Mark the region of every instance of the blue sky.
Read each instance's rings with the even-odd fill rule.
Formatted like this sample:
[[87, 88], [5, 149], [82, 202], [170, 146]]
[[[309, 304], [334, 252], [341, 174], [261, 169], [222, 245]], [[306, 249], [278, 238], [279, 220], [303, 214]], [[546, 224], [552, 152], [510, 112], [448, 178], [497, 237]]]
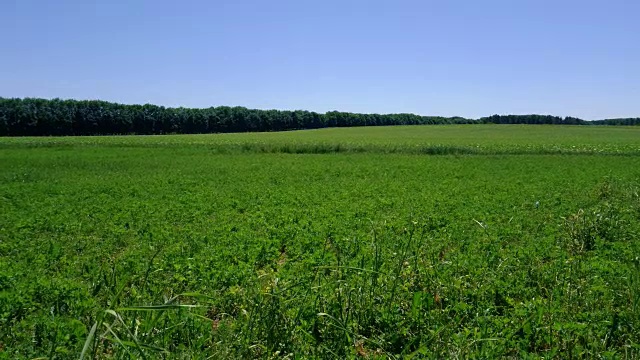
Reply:
[[96, 1], [64, 0], [4, 0], [0, 14], [0, 30], [3, 35], [0, 56], [0, 97], [27, 97], [97, 99], [127, 103], [151, 103], [168, 106], [203, 107], [225, 105], [255, 108], [302, 109], [323, 112], [333, 110], [375, 113], [408, 112], [427, 115], [478, 117], [494, 114], [540, 113], [587, 118], [640, 117], [640, 0], [512, 0], [386, 1], [316, 0], [209, 1], [127, 0]]

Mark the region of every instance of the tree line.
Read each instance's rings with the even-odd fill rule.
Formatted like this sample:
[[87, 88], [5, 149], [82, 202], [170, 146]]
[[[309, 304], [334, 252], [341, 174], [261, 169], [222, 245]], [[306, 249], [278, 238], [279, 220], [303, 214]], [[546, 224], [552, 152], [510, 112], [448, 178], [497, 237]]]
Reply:
[[530, 115], [494, 115], [478, 119], [477, 122], [483, 123], [500, 124], [545, 124], [568, 125], [640, 125], [640, 118], [624, 118], [608, 119], [587, 121], [579, 118], [571, 117], [563, 117], [548, 115], [541, 115], [534, 114]]
[[173, 134], [275, 131], [335, 127], [402, 125], [491, 123], [500, 124], [565, 124], [640, 125], [640, 118], [626, 119], [612, 119], [596, 121], [585, 121], [577, 118], [540, 115], [495, 115], [476, 120], [457, 117], [423, 116], [412, 114], [366, 114], [332, 111], [324, 114], [302, 110], [290, 111], [249, 109], [244, 107], [233, 107], [223, 106], [197, 109], [189, 108], [175, 108], [152, 105], [128, 105], [96, 100], [74, 100], [23, 98], [0, 98], [0, 136], [48, 136], [81, 135], [144, 134]]

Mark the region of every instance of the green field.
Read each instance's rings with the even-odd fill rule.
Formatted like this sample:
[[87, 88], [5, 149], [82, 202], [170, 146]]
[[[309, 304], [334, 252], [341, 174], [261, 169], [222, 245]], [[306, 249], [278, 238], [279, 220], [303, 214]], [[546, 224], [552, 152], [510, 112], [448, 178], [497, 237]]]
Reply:
[[427, 154], [597, 154], [640, 155], [640, 127], [618, 126], [570, 126], [490, 125], [432, 125], [428, 126], [397, 126], [375, 127], [333, 128], [284, 132], [190, 135], [56, 137], [29, 137], [3, 138], [0, 142], [0, 148], [17, 147], [103, 146], [108, 147], [171, 147], [178, 148], [195, 147], [206, 148], [214, 152], [309, 153], [357, 152], [378, 153]]
[[463, 125], [325, 129], [274, 133], [151, 136], [0, 138], [0, 358], [275, 358], [426, 358], [567, 357], [639, 358], [640, 349], [640, 127]]

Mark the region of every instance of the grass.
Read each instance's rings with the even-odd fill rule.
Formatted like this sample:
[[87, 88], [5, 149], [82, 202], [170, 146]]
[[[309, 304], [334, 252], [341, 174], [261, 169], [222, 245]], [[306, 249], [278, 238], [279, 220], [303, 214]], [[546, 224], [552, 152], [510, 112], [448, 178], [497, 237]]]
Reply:
[[[329, 129], [283, 133], [132, 137], [48, 138], [2, 138], [0, 142], [0, 358], [350, 358], [638, 357], [640, 338], [639, 225], [640, 213], [640, 138], [635, 128], [476, 125]], [[448, 149], [480, 147], [476, 152], [443, 151], [432, 157], [412, 150], [412, 146]], [[289, 151], [285, 149], [321, 149], [326, 146], [334, 151]]]

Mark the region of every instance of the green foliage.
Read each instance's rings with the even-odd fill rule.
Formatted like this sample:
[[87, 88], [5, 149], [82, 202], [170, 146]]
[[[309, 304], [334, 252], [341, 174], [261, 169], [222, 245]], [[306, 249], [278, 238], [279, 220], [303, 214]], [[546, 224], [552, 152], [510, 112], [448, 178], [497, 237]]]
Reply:
[[[0, 358], [348, 358], [638, 358], [640, 339], [640, 241], [640, 160], [634, 128], [486, 126], [480, 128], [459, 126], [370, 129], [331, 129], [281, 134], [233, 134], [190, 136], [0, 139]], [[411, 151], [416, 145], [438, 148], [481, 148], [475, 153], [436, 152], [437, 157]], [[553, 145], [562, 151], [555, 153], [529, 151]], [[575, 149], [607, 148], [605, 152], [571, 151]], [[342, 150], [297, 152], [297, 148]]]
[[633, 188], [622, 190], [622, 185], [613, 183], [610, 179], [606, 178], [592, 191], [595, 204], [586, 209], [579, 209], [576, 213], [564, 218], [564, 224], [565, 236], [561, 238], [566, 248], [574, 255], [594, 250], [599, 247], [609, 247], [611, 243], [628, 241], [633, 238], [635, 234], [629, 233], [629, 229], [633, 229], [633, 223], [638, 220], [635, 215], [639, 209], [638, 204], [638, 190]]
[[78, 101], [74, 100], [23, 98], [0, 98], [0, 136], [46, 136], [79, 135], [136, 134], [182, 134], [275, 131], [332, 127], [398, 125], [433, 124], [462, 124], [474, 121], [458, 117], [421, 116], [412, 114], [359, 114], [333, 111], [325, 114], [299, 110], [294, 111], [262, 110], [223, 106], [200, 109], [180, 108], [170, 108], [148, 104], [142, 105], [126, 105], [95, 100]]
[[563, 118], [546, 115], [495, 115], [475, 120], [458, 117], [423, 116], [411, 114], [363, 114], [333, 111], [323, 114], [299, 110], [294, 111], [262, 110], [223, 106], [200, 109], [181, 108], [170, 108], [148, 104], [142, 105], [126, 105], [95, 100], [73, 100], [25, 98], [0, 98], [0, 136], [44, 136], [134, 134], [182, 134], [275, 131], [338, 127], [404, 125], [465, 124], [512, 124], [609, 125], [640, 125], [640, 118], [618, 119], [610, 119], [591, 122], [569, 117]]
[[533, 124], [576, 125], [640, 125], [640, 118], [625, 118], [607, 119], [591, 121], [587, 121], [573, 117], [563, 117], [548, 115], [542, 115], [532, 114], [530, 115], [494, 115], [478, 119], [478, 122], [489, 124]]

